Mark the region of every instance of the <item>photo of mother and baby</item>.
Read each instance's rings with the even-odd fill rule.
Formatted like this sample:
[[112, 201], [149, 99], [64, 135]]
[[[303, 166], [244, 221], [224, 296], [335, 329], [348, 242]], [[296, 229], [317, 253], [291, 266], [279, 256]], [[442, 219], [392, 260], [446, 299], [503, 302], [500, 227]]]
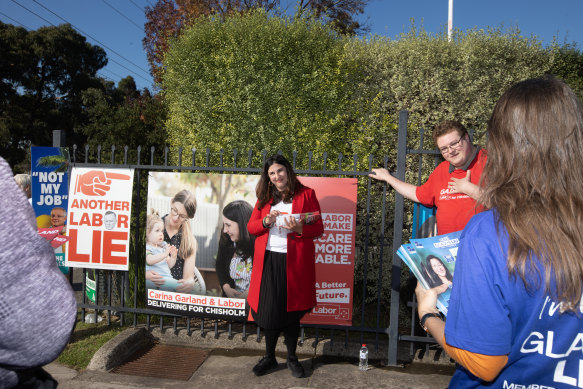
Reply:
[[150, 178], [156, 184], [167, 180], [175, 182], [177, 177], [185, 183], [184, 188], [170, 195], [149, 196], [149, 201], [145, 235], [146, 239], [146, 289], [201, 295], [217, 296], [244, 299], [247, 295], [251, 277], [255, 239], [247, 230], [247, 224], [254, 208], [250, 202], [255, 200], [232, 199], [239, 186], [250, 187], [256, 185], [257, 177], [250, 176], [244, 179], [233, 178], [234, 185], [224, 189], [224, 196], [230, 200], [224, 205], [215, 203], [216, 197], [211, 199], [203, 184], [187, 186], [194, 180], [208, 181], [206, 175], [187, 174], [176, 177], [172, 174], [160, 173]]

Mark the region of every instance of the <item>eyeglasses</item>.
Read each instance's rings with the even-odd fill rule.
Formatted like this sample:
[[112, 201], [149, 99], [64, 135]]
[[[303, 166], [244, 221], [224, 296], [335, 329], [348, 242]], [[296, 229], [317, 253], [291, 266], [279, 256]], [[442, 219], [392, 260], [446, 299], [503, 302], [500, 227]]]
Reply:
[[171, 207], [171, 214], [174, 216], [179, 216], [180, 219], [184, 221], [188, 220], [190, 218], [186, 215], [179, 214], [178, 210], [174, 207]]
[[460, 148], [461, 147], [461, 143], [465, 136], [466, 135], [462, 135], [458, 140], [445, 147], [439, 148], [439, 151], [443, 154], [445, 154], [450, 153], [450, 149], [452, 150], [456, 150]]

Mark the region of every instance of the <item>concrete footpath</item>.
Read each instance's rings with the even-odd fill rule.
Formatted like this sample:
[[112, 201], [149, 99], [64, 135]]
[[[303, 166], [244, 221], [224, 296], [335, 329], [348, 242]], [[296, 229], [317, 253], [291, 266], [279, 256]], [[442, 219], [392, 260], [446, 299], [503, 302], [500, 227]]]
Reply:
[[[172, 379], [118, 374], [111, 372], [113, 368], [127, 360], [141, 348], [150, 344], [164, 343], [164, 336], [153, 336], [151, 331], [129, 329], [103, 346], [93, 358], [87, 369], [79, 372], [54, 362], [44, 367], [59, 383], [59, 388], [190, 388], [194, 387], [215, 388], [322, 388], [447, 388], [454, 367], [449, 363], [431, 363], [414, 362], [404, 367], [383, 367], [379, 361], [372, 360], [368, 371], [359, 371], [355, 358], [348, 358], [336, 355], [325, 355], [319, 352], [308, 355], [298, 348], [298, 355], [306, 373], [306, 378], [293, 378], [285, 365], [284, 345], [278, 345], [278, 355], [279, 368], [261, 377], [256, 377], [251, 370], [261, 357], [262, 342], [250, 342], [246, 346], [257, 343], [256, 349], [240, 348], [230, 339], [228, 344], [233, 348], [216, 348], [222, 346], [215, 341], [215, 348], [209, 348], [204, 342], [197, 342], [196, 347], [202, 347], [208, 356], [187, 381]], [[170, 360], [160, 360], [151, 368], [171, 370], [176, 367]], [[175, 340], [177, 336], [173, 335], [169, 339]]]

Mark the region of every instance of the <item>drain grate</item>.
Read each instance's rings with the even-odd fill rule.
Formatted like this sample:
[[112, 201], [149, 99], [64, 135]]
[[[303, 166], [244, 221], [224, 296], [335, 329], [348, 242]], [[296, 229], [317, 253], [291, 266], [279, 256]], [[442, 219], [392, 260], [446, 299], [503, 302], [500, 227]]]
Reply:
[[153, 347], [138, 355], [131, 360], [113, 369], [112, 373], [147, 377], [164, 378], [177, 380], [188, 381], [209, 355], [209, 351], [188, 347], [155, 344]]

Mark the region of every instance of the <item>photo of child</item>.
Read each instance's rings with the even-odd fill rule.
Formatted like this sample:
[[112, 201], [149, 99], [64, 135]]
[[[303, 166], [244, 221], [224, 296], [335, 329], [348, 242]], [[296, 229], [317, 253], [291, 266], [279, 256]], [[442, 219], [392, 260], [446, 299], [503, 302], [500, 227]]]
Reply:
[[176, 291], [176, 287], [179, 285], [177, 280], [173, 278], [170, 271], [170, 267], [174, 266], [177, 256], [178, 250], [173, 246], [164, 241], [164, 224], [161, 218], [157, 212], [152, 210], [147, 217], [146, 232], [146, 271], [151, 270], [155, 271], [164, 278], [164, 283], [158, 286], [149, 280], [146, 280], [146, 285], [148, 289], [156, 289], [170, 291]]

